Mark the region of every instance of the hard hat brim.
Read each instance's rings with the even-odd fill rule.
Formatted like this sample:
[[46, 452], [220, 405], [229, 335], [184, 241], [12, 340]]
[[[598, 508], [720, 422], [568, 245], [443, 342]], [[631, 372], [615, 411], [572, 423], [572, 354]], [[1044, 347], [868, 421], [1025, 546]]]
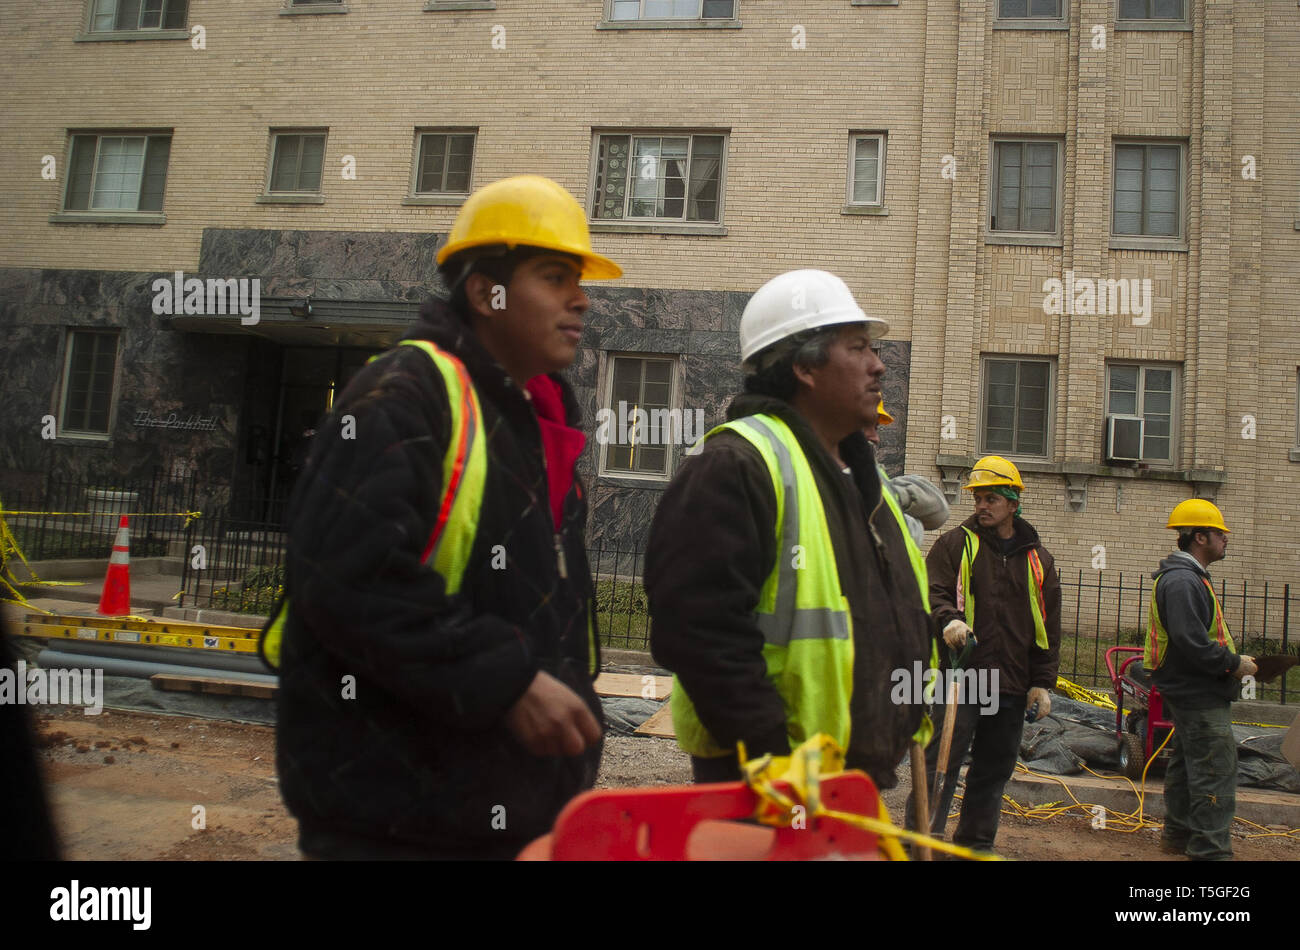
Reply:
[[[578, 257], [584, 262], [580, 278], [585, 280], [617, 279], [623, 275], [622, 268], [612, 260], [595, 252], [578, 248], [533, 244], [526, 245]], [[436, 265], [440, 267], [454, 255], [473, 248], [500, 245], [504, 245], [511, 250], [523, 244], [500, 236], [485, 236], [477, 238], [444, 245], [438, 252], [435, 259]]]

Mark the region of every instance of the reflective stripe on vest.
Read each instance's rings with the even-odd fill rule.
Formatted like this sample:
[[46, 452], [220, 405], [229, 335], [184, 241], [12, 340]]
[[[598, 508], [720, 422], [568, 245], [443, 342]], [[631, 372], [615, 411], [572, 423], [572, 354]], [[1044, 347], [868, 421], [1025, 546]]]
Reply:
[[[725, 429], [740, 435], [754, 446], [766, 463], [774, 486], [777, 508], [775, 529], [776, 561], [760, 592], [755, 612], [757, 625], [764, 637], [763, 653], [767, 674], [785, 703], [787, 731], [792, 749], [819, 732], [831, 735], [842, 748], [848, 748], [850, 730], [849, 703], [852, 689], [853, 643], [848, 602], [840, 587], [831, 537], [817, 484], [801, 447], [787, 424], [773, 415], [755, 415], [724, 424], [705, 434], [704, 441]], [[694, 756], [717, 757], [734, 751], [720, 746], [704, 727], [679, 679], [675, 677], [671, 701], [675, 731], [681, 748]]]
[[[421, 559], [444, 578], [448, 595], [454, 595], [459, 591], [476, 535], [486, 473], [486, 451], [482, 435], [481, 408], [476, 393], [462, 361], [424, 340], [402, 340], [401, 345], [414, 345], [427, 354], [444, 380], [449, 398], [452, 435], [443, 459], [442, 494], [437, 518]], [[259, 651], [267, 665], [278, 671], [283, 632], [290, 605], [289, 597], [285, 597], [276, 615], [264, 632], [259, 645]]]
[[[1035, 644], [1041, 649], [1050, 649], [1045, 624], [1045, 601], [1043, 589], [1044, 571], [1036, 548], [1030, 548], [1027, 558], [1027, 571], [1030, 605], [1035, 627]], [[966, 536], [960, 568], [956, 596], [956, 608], [963, 612], [968, 626], [975, 629], [975, 599], [971, 584], [972, 563], [978, 554], [980, 543], [978, 536], [968, 528], [962, 526]]]
[[[1149, 626], [1146, 649], [1143, 663], [1148, 670], [1155, 670], [1166, 658], [1168, 637], [1166, 629], [1160, 621], [1156, 595], [1156, 587], [1165, 574], [1161, 574], [1153, 584], [1149, 613]], [[1212, 602], [1213, 614], [1210, 625], [1206, 631], [1207, 639], [1214, 640], [1234, 654], [1237, 653], [1234, 641], [1223, 618], [1221, 607], [1211, 583], [1207, 578], [1200, 578], [1208, 591]]]
[[[931, 611], [928, 593], [928, 571], [925, 560], [909, 531], [900, 506], [889, 485], [889, 478], [882, 466], [877, 465], [884, 500], [895, 518], [907, 549], [910, 563], [917, 582], [922, 604], [927, 614]], [[933, 735], [933, 722], [926, 713], [921, 725], [913, 736], [913, 740], [926, 747]], [[929, 677], [923, 692], [923, 700], [928, 706], [934, 703], [938, 677]], [[939, 665], [937, 643], [932, 636], [929, 643], [931, 647], [929, 664], [931, 669], [937, 669]]]

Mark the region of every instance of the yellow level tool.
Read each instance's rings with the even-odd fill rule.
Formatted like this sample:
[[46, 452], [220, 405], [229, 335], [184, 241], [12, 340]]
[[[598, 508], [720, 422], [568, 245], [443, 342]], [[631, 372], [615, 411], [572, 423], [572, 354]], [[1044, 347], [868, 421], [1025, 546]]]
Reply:
[[111, 618], [60, 615], [48, 616], [28, 614], [17, 631], [19, 635], [56, 640], [90, 641], [139, 646], [160, 646], [218, 652], [256, 654], [261, 629], [210, 625], [184, 621]]

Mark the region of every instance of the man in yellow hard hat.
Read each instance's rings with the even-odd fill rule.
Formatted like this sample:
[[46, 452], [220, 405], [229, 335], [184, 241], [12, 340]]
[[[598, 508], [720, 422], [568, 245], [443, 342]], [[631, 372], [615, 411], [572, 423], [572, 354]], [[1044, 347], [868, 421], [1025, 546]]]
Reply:
[[[972, 756], [954, 843], [981, 850], [994, 848], [1004, 787], [1013, 772], [1026, 719], [1046, 717], [1052, 705], [1049, 691], [1056, 683], [1060, 640], [1060, 587], [1052, 556], [1031, 524], [1021, 517], [1020, 498], [1025, 487], [1017, 467], [1004, 457], [987, 456], [976, 462], [963, 489], [972, 491], [975, 513], [958, 527], [940, 536], [927, 556], [931, 603], [946, 646], [956, 652], [964, 647], [973, 630], [977, 645], [967, 662], [953, 727], [952, 742], [940, 801], [931, 803], [933, 833], [943, 835], [959, 771], [969, 749]], [[928, 782], [933, 782], [939, 743], [932, 743], [927, 752]], [[973, 675], [979, 689], [969, 689]]]
[[1174, 507], [1166, 527], [1178, 530], [1177, 551], [1163, 559], [1154, 575], [1144, 662], [1175, 726], [1164, 789], [1166, 813], [1161, 849], [1197, 860], [1229, 860], [1232, 856], [1230, 829], [1234, 817], [1237, 762], [1230, 710], [1240, 679], [1258, 672], [1252, 656], [1238, 655], [1207, 568], [1226, 556], [1228, 528], [1217, 506], [1204, 499], [1189, 499]]
[[[742, 741], [749, 756], [784, 755], [818, 733], [828, 734], [846, 750], [847, 766], [865, 770], [880, 787], [890, 787], [913, 734], [926, 727], [922, 675], [930, 660], [932, 639], [923, 559], [908, 535], [895, 499], [883, 490], [872, 450], [861, 430], [876, 416], [884, 367], [870, 345], [889, 328], [883, 319], [865, 314], [841, 279], [823, 270], [803, 269], [776, 276], [753, 294], [740, 319], [740, 346], [746, 389], [727, 407], [728, 422], [706, 434], [701, 451], [682, 466], [656, 509], [646, 554], [645, 588], [649, 597], [652, 651], [656, 660], [677, 674], [671, 702], [676, 735], [700, 783], [739, 779], [737, 748]], [[914, 680], [915, 689], [895, 693], [897, 671]]]
[[489, 184], [466, 200], [437, 259], [452, 301], [429, 300], [407, 338], [358, 372], [318, 430], [291, 503], [277, 754], [282, 793], [300, 825], [300, 848], [314, 858], [509, 858], [550, 827], [565, 802], [594, 783], [602, 743], [601, 707], [592, 687], [598, 663], [592, 583], [585, 554], [586, 499], [574, 467], [585, 441], [575, 397], [561, 373], [575, 358], [589, 302], [579, 280], [620, 276], [620, 267], [591, 249], [584, 210], [562, 186], [543, 177], [521, 176]]

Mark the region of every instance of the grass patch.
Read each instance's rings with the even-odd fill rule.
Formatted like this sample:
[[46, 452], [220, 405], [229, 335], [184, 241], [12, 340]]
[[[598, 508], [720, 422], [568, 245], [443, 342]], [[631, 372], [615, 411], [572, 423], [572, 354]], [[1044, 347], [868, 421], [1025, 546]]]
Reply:
[[643, 587], [639, 582], [620, 579], [605, 579], [595, 581], [595, 597], [597, 624], [601, 645], [619, 648], [644, 649], [649, 645], [649, 624], [648, 601]]

